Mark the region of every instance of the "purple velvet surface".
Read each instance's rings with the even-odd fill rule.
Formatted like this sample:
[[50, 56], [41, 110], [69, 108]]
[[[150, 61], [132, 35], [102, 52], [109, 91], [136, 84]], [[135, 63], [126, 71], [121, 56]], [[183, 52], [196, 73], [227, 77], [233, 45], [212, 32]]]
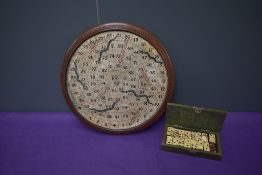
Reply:
[[141, 174], [145, 175], [178, 174], [206, 174], [210, 175], [241, 174], [262, 174], [262, 113], [229, 113], [225, 121], [222, 131], [222, 141], [223, 157], [222, 161], [217, 161], [194, 157], [187, 155], [167, 152], [160, 150], [160, 145], [162, 137], [164, 124], [163, 118], [147, 129], [141, 132], [135, 134], [122, 136], [108, 135], [94, 131], [88, 127], [70, 113], [0, 113], [0, 175], [54, 175], [93, 174], [128, 175]]

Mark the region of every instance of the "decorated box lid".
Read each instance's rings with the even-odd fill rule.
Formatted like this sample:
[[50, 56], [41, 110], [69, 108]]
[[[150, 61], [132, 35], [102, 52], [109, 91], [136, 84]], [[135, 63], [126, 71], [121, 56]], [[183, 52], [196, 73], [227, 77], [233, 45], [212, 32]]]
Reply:
[[166, 124], [171, 125], [172, 125], [184, 128], [189, 128], [199, 130], [209, 131], [216, 132], [220, 132], [222, 128], [224, 121], [225, 118], [227, 114], [226, 112], [221, 110], [215, 109], [198, 107], [179, 104], [172, 103], [168, 103], [166, 113]]

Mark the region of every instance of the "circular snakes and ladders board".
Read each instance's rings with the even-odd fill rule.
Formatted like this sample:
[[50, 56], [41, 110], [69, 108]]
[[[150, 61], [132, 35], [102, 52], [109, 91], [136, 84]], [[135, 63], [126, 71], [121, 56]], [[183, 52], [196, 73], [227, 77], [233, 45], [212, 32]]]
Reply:
[[64, 58], [61, 74], [61, 82], [63, 93], [68, 104], [72, 111], [81, 119], [85, 121], [91, 126], [101, 131], [117, 134], [125, 134], [140, 130], [148, 126], [158, 119], [164, 111], [167, 103], [171, 96], [174, 82], [172, 64], [166, 51], [156, 38], [146, 31], [134, 25], [119, 23], [110, 23], [95, 27], [85, 32], [79, 37], [75, 41], [70, 47]]

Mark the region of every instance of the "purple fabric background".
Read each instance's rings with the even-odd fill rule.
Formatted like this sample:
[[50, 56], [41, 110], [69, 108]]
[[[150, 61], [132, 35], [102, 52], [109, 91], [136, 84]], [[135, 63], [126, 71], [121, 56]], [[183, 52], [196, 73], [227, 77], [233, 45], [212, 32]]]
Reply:
[[163, 118], [147, 129], [136, 134], [120, 136], [108, 135], [94, 131], [88, 127], [70, 113], [0, 113], [0, 175], [53, 175], [92, 174], [129, 175], [140, 174], [147, 175], [202, 174], [216, 175], [235, 174], [262, 174], [262, 113], [229, 113], [225, 121], [222, 131], [222, 141], [223, 157], [222, 161], [217, 161], [194, 157], [187, 155], [167, 152], [160, 150], [160, 145], [162, 137], [164, 124]]

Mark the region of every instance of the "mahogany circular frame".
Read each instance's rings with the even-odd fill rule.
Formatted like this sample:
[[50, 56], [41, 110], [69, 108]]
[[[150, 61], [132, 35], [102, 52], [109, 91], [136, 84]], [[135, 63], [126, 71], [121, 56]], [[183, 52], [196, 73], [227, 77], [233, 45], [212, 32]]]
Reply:
[[[140, 27], [136, 26], [132, 24], [122, 23], [108, 23], [96, 26], [84, 32], [77, 38], [75, 40], [71, 45], [65, 55], [64, 58], [60, 75], [60, 81], [63, 94], [68, 106], [71, 110], [78, 118], [86, 123], [91, 127], [101, 132], [109, 134], [128, 134], [139, 131], [148, 127], [159, 119], [162, 115], [166, 108], [167, 102], [170, 101], [173, 93], [174, 82], [175, 80], [175, 75], [173, 69], [171, 60], [167, 52], [163, 46], [158, 39], [153, 36], [152, 34], [145, 30]], [[95, 35], [104, 32], [108, 31], [123, 31], [127, 32], [132, 33], [139, 36], [150, 43], [157, 51], [161, 57], [165, 65], [167, 73], [168, 80], [168, 84], [166, 94], [164, 101], [157, 112], [147, 120], [143, 123], [137, 126], [126, 129], [108, 129], [94, 124], [89, 121], [78, 112], [75, 108], [71, 101], [67, 91], [66, 77], [69, 64], [73, 55], [80, 45], [85, 41]]]

